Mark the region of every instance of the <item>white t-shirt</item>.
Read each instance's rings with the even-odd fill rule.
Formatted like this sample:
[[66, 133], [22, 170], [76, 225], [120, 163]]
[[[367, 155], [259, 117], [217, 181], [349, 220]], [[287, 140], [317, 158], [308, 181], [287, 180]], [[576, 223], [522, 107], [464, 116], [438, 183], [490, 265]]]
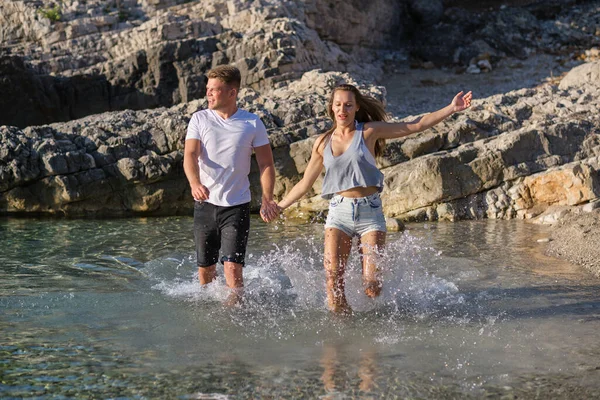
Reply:
[[266, 128], [258, 116], [242, 109], [238, 109], [235, 114], [225, 120], [213, 110], [207, 109], [194, 113], [188, 125], [186, 140], [192, 139], [201, 140], [201, 153], [198, 159], [201, 183], [209, 189], [210, 195], [206, 201], [212, 204], [220, 206], [232, 206], [247, 203], [251, 200], [249, 177], [253, 148], [269, 144]]

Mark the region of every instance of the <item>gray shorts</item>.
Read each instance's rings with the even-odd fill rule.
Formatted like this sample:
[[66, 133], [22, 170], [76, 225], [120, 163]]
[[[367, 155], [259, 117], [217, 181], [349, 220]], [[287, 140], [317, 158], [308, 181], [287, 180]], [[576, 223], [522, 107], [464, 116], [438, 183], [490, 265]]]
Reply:
[[361, 236], [369, 232], [376, 231], [387, 232], [385, 218], [383, 214], [381, 198], [378, 192], [369, 196], [360, 198], [353, 198], [345, 197], [336, 194], [330, 199], [328, 216], [326, 221], [325, 228], [335, 228], [342, 231], [351, 237], [356, 236]]

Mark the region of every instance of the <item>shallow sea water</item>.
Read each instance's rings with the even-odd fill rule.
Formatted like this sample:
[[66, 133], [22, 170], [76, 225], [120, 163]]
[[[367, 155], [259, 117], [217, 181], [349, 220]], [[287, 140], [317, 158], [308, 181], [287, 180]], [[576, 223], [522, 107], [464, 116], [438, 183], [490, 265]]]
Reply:
[[596, 336], [600, 328], [600, 282], [578, 267], [543, 255], [545, 244], [537, 241], [548, 236], [547, 228], [518, 221], [485, 221], [450, 223], [410, 224], [406, 232], [389, 234], [384, 266], [384, 291], [375, 302], [362, 294], [359, 259], [353, 255], [347, 274], [347, 294], [354, 313], [350, 318], [332, 315], [326, 309], [322, 262], [323, 228], [320, 223], [297, 225], [280, 221], [270, 226], [253, 219], [245, 271], [246, 305], [229, 309], [221, 305], [227, 294], [222, 274], [216, 282], [201, 289], [197, 282], [191, 217], [97, 220], [1, 219], [0, 229], [0, 398], [172, 398], [195, 399], [313, 398], [334, 399], [359, 398], [600, 398], [600, 348]]

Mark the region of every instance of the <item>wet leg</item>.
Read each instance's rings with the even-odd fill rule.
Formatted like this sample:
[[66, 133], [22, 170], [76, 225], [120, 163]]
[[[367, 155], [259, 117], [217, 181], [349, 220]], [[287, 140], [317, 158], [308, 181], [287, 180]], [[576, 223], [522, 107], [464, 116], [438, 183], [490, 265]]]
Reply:
[[224, 263], [224, 272], [225, 278], [227, 285], [231, 290], [231, 292], [227, 299], [225, 303], [226, 306], [233, 306], [241, 303], [243, 296], [243, 288], [244, 284], [243, 279], [243, 264], [226, 261]]
[[217, 276], [216, 269], [216, 265], [211, 265], [213, 266], [205, 267], [199, 267], [198, 270], [199, 280], [201, 285], [205, 285], [212, 282]]
[[361, 242], [360, 251], [362, 256], [363, 274], [363, 282], [365, 289], [365, 294], [372, 298], [379, 296], [381, 291], [382, 285], [379, 266], [381, 257], [384, 250], [386, 233], [379, 231], [373, 231], [367, 233], [362, 236], [360, 242]]
[[344, 275], [346, 265], [352, 245], [351, 237], [347, 235], [340, 230], [333, 228], [327, 228], [325, 231], [325, 244], [324, 263], [326, 278], [328, 306], [331, 311], [343, 314], [351, 313], [351, 310], [347, 302], [345, 294], [345, 284]]

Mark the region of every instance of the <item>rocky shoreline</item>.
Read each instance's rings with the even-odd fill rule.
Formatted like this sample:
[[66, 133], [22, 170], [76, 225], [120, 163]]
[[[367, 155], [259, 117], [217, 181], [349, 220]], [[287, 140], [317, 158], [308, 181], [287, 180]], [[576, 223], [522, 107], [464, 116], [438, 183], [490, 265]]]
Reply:
[[[572, 263], [583, 267], [596, 277], [600, 277], [600, 250], [597, 245], [600, 238], [600, 209], [597, 208], [591, 211], [587, 211], [577, 210], [565, 213], [565, 217], [552, 226], [552, 236], [547, 248], [547, 254], [556, 257], [564, 259]], [[596, 206], [600, 207], [600, 203]]]
[[[276, 197], [281, 197], [296, 183], [305, 169], [314, 137], [328, 127], [325, 107], [327, 95], [335, 85], [347, 81], [387, 103], [392, 119], [407, 118], [443, 106], [458, 90], [473, 90], [477, 99], [470, 110], [418, 135], [389, 142], [384, 156], [379, 161], [387, 181], [383, 201], [391, 227], [406, 221], [517, 218], [556, 226], [548, 251], [599, 272], [593, 245], [596, 232], [600, 187], [600, 1], [505, 2], [501, 1], [371, 1], [366, 12], [351, 2], [265, 0], [252, 2], [215, 0], [199, 1], [159, 0], [81, 1], [19, 0], [0, 4], [0, 89], [3, 93], [0, 110], [0, 215], [41, 215], [79, 217], [107, 217], [190, 214], [192, 204], [181, 164], [185, 129], [192, 113], [205, 106], [203, 73], [213, 66], [229, 62], [241, 68], [245, 79], [239, 105], [260, 115], [268, 129], [275, 155], [277, 172]], [[314, 191], [288, 212], [290, 217], [311, 218], [327, 209], [316, 184]], [[253, 191], [259, 187], [256, 169], [251, 174]]]

